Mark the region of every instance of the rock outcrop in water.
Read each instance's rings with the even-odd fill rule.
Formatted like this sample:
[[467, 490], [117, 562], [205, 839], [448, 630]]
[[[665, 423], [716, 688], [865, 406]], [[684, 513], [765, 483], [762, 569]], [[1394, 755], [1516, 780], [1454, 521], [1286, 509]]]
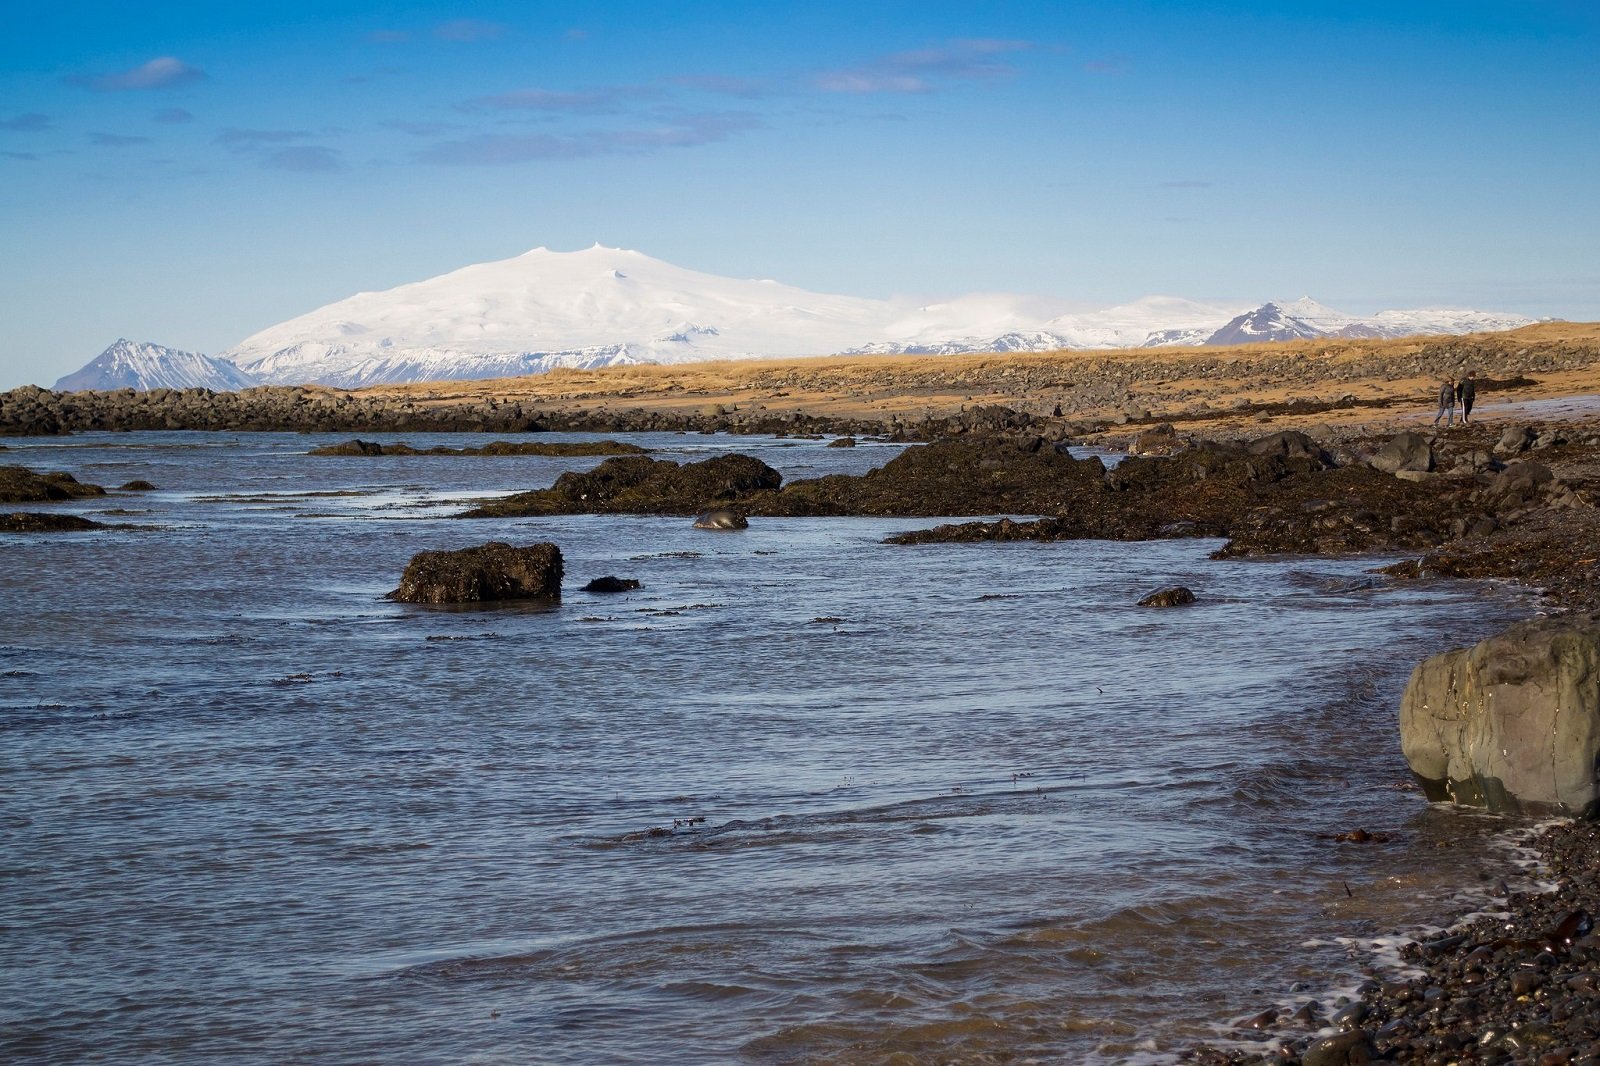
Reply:
[[564, 566], [558, 546], [548, 542], [518, 547], [495, 541], [482, 546], [452, 551], [429, 551], [416, 554], [404, 571], [399, 587], [386, 596], [390, 599], [410, 603], [453, 604], [526, 599], [559, 599]]
[[529, 442], [495, 441], [480, 447], [454, 448], [443, 446], [420, 449], [403, 442], [387, 444], [356, 439], [340, 444], [311, 449], [306, 454], [316, 456], [535, 456], [570, 457], [644, 454], [646, 450], [640, 446], [611, 440], [588, 442]]
[[767, 464], [748, 456], [733, 454], [686, 464], [635, 456], [608, 459], [589, 471], [563, 473], [551, 488], [521, 493], [487, 503], [466, 513], [463, 517], [496, 517], [564, 514], [696, 514], [714, 505], [747, 500], [758, 494], [775, 491], [782, 483], [781, 475]]
[[0, 513], [0, 532], [16, 533], [67, 532], [87, 531], [107, 528], [104, 524], [73, 515], [53, 513], [25, 512]]
[[1588, 815], [1600, 812], [1600, 615], [1581, 615], [1523, 622], [1472, 647], [1435, 656], [1416, 666], [1401, 702], [1400, 721], [1402, 750], [1429, 798], [1486, 807], [1491, 811]]
[[105, 495], [104, 487], [92, 484], [78, 482], [72, 475], [62, 472], [40, 474], [21, 466], [0, 466], [0, 502], [37, 502], [65, 500]]

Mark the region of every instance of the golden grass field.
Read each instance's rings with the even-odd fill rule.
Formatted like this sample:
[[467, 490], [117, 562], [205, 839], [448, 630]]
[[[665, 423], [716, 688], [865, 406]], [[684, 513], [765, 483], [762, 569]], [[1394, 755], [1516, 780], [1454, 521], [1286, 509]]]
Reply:
[[1060, 406], [1065, 417], [1095, 420], [1135, 408], [1183, 421], [1188, 414], [1220, 429], [1246, 423], [1226, 414], [1242, 400], [1273, 405], [1299, 399], [1321, 406], [1352, 395], [1365, 403], [1354, 409], [1318, 412], [1311, 416], [1249, 414], [1251, 423], [1357, 422], [1380, 426], [1431, 418], [1440, 376], [1472, 368], [1482, 377], [1508, 377], [1527, 353], [1561, 352], [1582, 368], [1527, 374], [1539, 383], [1500, 395], [1480, 393], [1485, 414], [1503, 399], [1529, 400], [1600, 393], [1600, 323], [1550, 322], [1502, 333], [1381, 340], [1323, 340], [1213, 348], [1192, 347], [928, 356], [836, 356], [567, 370], [526, 377], [372, 387], [361, 394], [433, 405], [492, 400], [574, 411], [649, 410], [690, 414], [715, 407], [879, 419], [949, 414], [975, 404], [999, 404], [1045, 414]]

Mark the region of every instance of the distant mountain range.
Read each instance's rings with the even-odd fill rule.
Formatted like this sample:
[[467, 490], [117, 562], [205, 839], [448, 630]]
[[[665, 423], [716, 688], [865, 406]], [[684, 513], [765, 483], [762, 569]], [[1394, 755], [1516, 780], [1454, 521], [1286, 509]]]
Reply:
[[472, 266], [381, 292], [360, 293], [254, 334], [215, 358], [120, 340], [82, 369], [57, 381], [56, 389], [187, 388], [235, 389], [251, 385], [318, 383], [346, 387], [419, 381], [513, 376], [576, 367], [833, 354], [934, 354], [1187, 345], [1221, 345], [1321, 337], [1384, 337], [1513, 329], [1534, 321], [1521, 316], [1466, 310], [1385, 311], [1360, 319], [1305, 299], [1244, 309], [1158, 296], [1099, 311], [1053, 315], [1042, 300], [1002, 294], [974, 295], [930, 305], [814, 293], [768, 280], [740, 280], [692, 271], [635, 252], [598, 246], [566, 254], [539, 248], [515, 258]]

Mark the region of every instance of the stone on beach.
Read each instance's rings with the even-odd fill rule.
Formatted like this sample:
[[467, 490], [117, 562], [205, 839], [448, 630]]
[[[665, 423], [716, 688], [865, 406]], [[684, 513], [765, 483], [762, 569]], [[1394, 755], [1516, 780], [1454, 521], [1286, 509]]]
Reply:
[[559, 599], [564, 564], [558, 547], [550, 542], [517, 547], [497, 541], [480, 546], [453, 551], [429, 551], [416, 554], [406, 567], [399, 587], [388, 594], [386, 598], [403, 602], [439, 604], [529, 599]]
[[1593, 816], [1600, 813], [1600, 623], [1600, 616], [1590, 614], [1523, 622], [1472, 647], [1435, 655], [1415, 667], [1401, 702], [1400, 721], [1402, 751], [1429, 799], [1486, 807], [1493, 811]]
[[1395, 474], [1403, 471], [1430, 472], [1434, 467], [1434, 455], [1427, 438], [1418, 433], [1407, 432], [1396, 435], [1380, 448], [1368, 462], [1371, 467], [1385, 473]]

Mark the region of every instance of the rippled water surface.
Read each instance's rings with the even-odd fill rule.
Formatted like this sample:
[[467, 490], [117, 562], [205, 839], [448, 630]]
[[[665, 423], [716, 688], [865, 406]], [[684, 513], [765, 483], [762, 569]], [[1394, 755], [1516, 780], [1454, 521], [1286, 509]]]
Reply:
[[[1363, 937], [1436, 918], [1448, 893], [1484, 866], [1489, 830], [1402, 792], [1394, 710], [1411, 662], [1527, 613], [1506, 591], [1466, 584], [1397, 586], [1368, 573], [1375, 560], [1208, 561], [1216, 541], [886, 547], [882, 537], [929, 520], [756, 519], [745, 533], [702, 533], [677, 516], [451, 521], [462, 499], [535, 487], [599, 459], [305, 456], [336, 437], [172, 433], [15, 440], [0, 459], [108, 485], [144, 477], [159, 490], [49, 506], [141, 529], [0, 538], [0, 1057], [34, 1062], [785, 1062], [1158, 1060], [1303, 981], [1340, 979], [1360, 963], [1334, 936]], [[566, 599], [556, 609], [435, 610], [384, 601], [412, 553], [493, 540], [558, 542], [567, 561]], [[827, 450], [820, 442], [663, 435], [637, 438], [670, 459], [753, 451], [793, 478], [871, 469], [896, 453], [889, 445]], [[1171, 582], [1191, 586], [1201, 602], [1183, 610], [1138, 610], [1136, 598]], [[1349, 847], [1318, 836], [1359, 826], [1397, 833], [1394, 843]], [[642, 590], [610, 598], [575, 591], [605, 573], [640, 579]], [[412, 444], [480, 444], [483, 438], [411, 435]]]

